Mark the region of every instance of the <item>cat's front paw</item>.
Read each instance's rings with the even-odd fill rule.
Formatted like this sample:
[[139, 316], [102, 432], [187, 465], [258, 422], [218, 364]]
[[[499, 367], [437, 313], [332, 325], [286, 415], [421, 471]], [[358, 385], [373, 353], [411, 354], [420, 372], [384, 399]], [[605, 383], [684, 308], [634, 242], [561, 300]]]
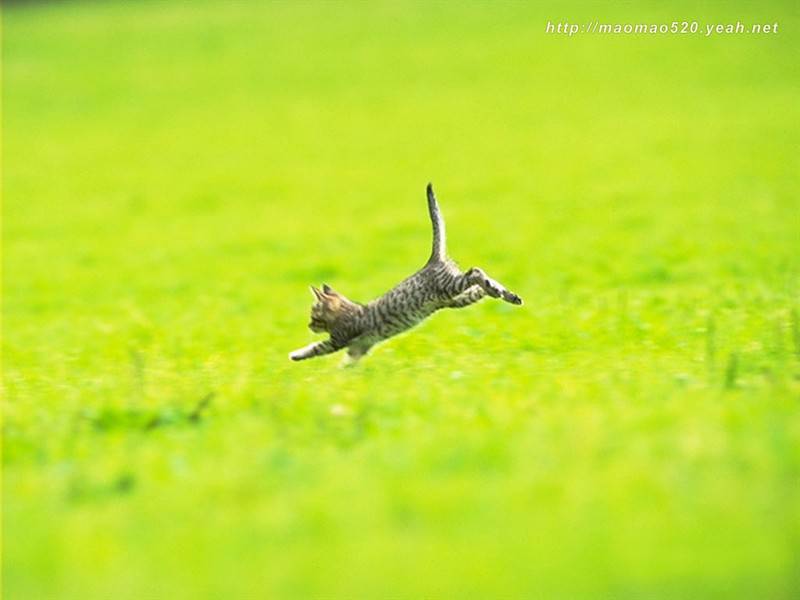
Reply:
[[288, 354], [288, 356], [291, 360], [296, 361], [302, 360], [304, 358], [302, 350], [296, 350]]

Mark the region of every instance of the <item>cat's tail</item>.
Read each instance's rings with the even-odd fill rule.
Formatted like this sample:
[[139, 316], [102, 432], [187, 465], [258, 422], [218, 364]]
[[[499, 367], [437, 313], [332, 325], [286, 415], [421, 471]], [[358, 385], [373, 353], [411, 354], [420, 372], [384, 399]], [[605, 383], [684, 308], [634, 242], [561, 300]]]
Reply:
[[446, 257], [446, 240], [445, 225], [431, 183], [427, 184], [427, 195], [429, 212], [433, 229], [433, 234], [432, 251], [429, 263], [433, 262], [444, 261]]

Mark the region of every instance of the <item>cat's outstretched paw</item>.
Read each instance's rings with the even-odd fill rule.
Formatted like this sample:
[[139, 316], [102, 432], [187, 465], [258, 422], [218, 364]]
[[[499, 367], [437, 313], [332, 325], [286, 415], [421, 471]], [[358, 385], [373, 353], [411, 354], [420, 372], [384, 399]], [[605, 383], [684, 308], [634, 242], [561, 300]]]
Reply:
[[485, 278], [483, 283], [483, 287], [486, 292], [490, 297], [497, 298], [504, 297], [506, 291], [500, 284], [493, 280], [489, 278]]
[[523, 301], [521, 297], [514, 293], [507, 290], [504, 290], [503, 296], [503, 300], [512, 304], [517, 305], [522, 305]]
[[303, 351], [301, 350], [296, 350], [290, 353], [289, 352], [288, 358], [292, 360], [293, 361], [299, 361], [303, 359], [304, 358]]

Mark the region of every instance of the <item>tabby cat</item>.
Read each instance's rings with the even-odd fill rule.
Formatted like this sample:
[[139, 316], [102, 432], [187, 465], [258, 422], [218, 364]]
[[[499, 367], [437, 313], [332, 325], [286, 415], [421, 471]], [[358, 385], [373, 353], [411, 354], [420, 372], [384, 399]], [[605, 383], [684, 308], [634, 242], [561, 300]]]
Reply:
[[453, 261], [446, 256], [445, 226], [432, 186], [428, 183], [427, 190], [428, 207], [433, 227], [433, 242], [431, 255], [425, 266], [379, 298], [364, 305], [350, 300], [326, 284], [321, 289], [311, 286], [316, 302], [312, 307], [309, 327], [315, 333], [330, 333], [329, 339], [313, 343], [289, 354], [292, 360], [298, 361], [335, 352], [346, 347], [350, 358], [356, 360], [368, 352], [373, 345], [413, 327], [439, 309], [465, 307], [478, 301], [486, 295], [517, 305], [522, 305], [522, 299], [478, 268], [472, 268], [462, 273]]

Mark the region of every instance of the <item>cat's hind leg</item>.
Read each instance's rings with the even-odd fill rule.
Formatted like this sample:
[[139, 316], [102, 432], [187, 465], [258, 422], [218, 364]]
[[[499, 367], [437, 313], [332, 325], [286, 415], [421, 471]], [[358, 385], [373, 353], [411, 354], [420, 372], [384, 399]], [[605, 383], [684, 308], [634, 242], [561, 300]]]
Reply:
[[516, 294], [509, 290], [499, 282], [491, 278], [480, 268], [474, 267], [463, 274], [463, 278], [467, 284], [479, 286], [488, 296], [495, 298], [500, 298], [507, 302], [517, 305], [523, 304], [522, 299]]
[[482, 287], [474, 284], [473, 286], [452, 298], [445, 306], [448, 308], [462, 308], [470, 305], [482, 299], [486, 294]]

